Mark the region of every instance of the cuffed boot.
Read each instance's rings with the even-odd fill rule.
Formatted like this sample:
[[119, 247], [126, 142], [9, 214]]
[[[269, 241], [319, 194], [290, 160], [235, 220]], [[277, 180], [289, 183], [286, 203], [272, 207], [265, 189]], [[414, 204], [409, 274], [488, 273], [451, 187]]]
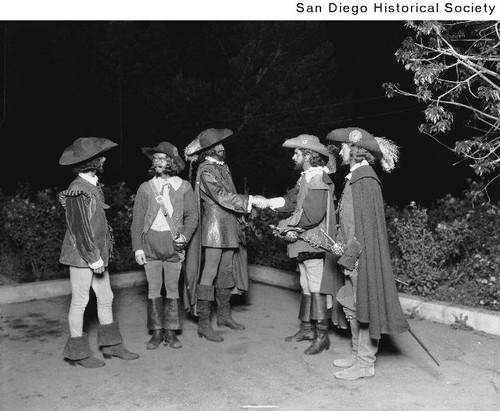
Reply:
[[99, 346], [101, 346], [104, 358], [108, 358], [117, 357], [124, 360], [133, 360], [139, 358], [138, 353], [133, 353], [127, 350], [123, 343], [122, 338], [117, 321], [112, 323], [104, 325], [99, 324], [97, 338]]
[[358, 350], [359, 330], [359, 325], [358, 321], [354, 318], [349, 321], [350, 325], [351, 333], [351, 343], [352, 349], [351, 353], [347, 358], [337, 359], [333, 361], [333, 365], [340, 368], [347, 368], [353, 366], [355, 363]]
[[66, 344], [64, 348], [63, 355], [66, 360], [73, 366], [79, 364], [86, 368], [96, 368], [104, 366], [105, 362], [102, 361], [95, 357], [94, 357], [89, 345], [88, 341], [88, 337], [86, 333], [83, 333], [81, 337], [69, 337]]
[[243, 330], [246, 328], [241, 324], [236, 322], [232, 317], [230, 304], [231, 290], [226, 288], [216, 288], [217, 312], [217, 326], [220, 327], [224, 325], [234, 330]]
[[369, 333], [369, 329], [366, 327], [360, 327], [359, 332], [358, 351], [355, 363], [350, 367], [338, 372], [334, 373], [334, 375], [337, 379], [348, 380], [358, 380], [356, 379], [371, 377], [375, 375], [375, 368], [374, 366], [378, 349], [378, 344], [379, 340], [371, 339]]
[[330, 342], [328, 334], [329, 325], [328, 321], [329, 313], [326, 302], [326, 295], [318, 293], [311, 293], [311, 310], [310, 317], [315, 323], [316, 333], [316, 337], [312, 344], [303, 353], [307, 355], [313, 355], [318, 354], [325, 350], [328, 350], [330, 346]]
[[164, 306], [164, 330], [165, 328], [164, 338], [165, 344], [172, 348], [177, 349], [183, 347], [176, 335], [176, 330], [181, 330], [181, 325], [179, 311], [179, 299], [174, 299], [166, 298]]
[[301, 325], [299, 330], [293, 335], [285, 338], [285, 342], [289, 342], [312, 341], [316, 339], [316, 331], [314, 325], [310, 322], [311, 299], [311, 295], [302, 293], [298, 317], [301, 321]]
[[164, 324], [163, 299], [162, 297], [152, 299], [148, 299], [147, 312], [147, 326], [148, 330], [152, 330], [153, 332], [151, 339], [147, 343], [146, 349], [150, 350], [157, 349], [164, 338], [164, 332], [163, 328]]
[[199, 317], [198, 322], [198, 337], [203, 337], [210, 341], [217, 342], [221, 342], [224, 340], [222, 336], [213, 329], [211, 323], [211, 307], [214, 300], [214, 286], [199, 285], [197, 297], [197, 309]]

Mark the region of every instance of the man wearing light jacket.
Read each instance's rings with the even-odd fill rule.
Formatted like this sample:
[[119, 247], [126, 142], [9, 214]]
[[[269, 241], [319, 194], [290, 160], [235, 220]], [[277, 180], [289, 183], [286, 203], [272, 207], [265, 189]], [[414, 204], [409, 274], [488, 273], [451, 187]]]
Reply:
[[297, 170], [301, 170], [301, 175], [295, 187], [284, 196], [267, 200], [267, 205], [276, 210], [283, 212], [293, 212], [290, 217], [281, 221], [277, 230], [288, 242], [288, 257], [297, 259], [300, 272], [300, 281], [302, 292], [299, 313], [301, 324], [299, 331], [284, 340], [289, 342], [312, 341], [311, 345], [303, 352], [307, 355], [314, 355], [330, 348], [328, 333], [330, 316], [336, 325], [346, 329], [345, 321], [339, 306], [332, 296], [334, 290], [343, 284], [343, 279], [332, 254], [314, 245], [315, 242], [326, 246], [327, 240], [324, 233], [335, 239], [336, 232], [336, 216], [334, 204], [334, 185], [328, 174], [335, 172], [334, 158], [326, 146], [322, 145], [316, 136], [303, 134], [284, 142], [283, 147], [294, 149], [293, 159]]
[[[175, 333], [182, 328], [179, 307], [179, 280], [185, 253], [184, 249], [196, 229], [198, 222], [198, 215], [193, 191], [190, 184], [178, 176], [185, 165], [175, 146], [168, 142], [162, 142], [153, 148], [145, 147], [141, 150], [152, 162], [150, 173], [154, 176], [140, 186], [135, 197], [131, 229], [132, 245], [137, 263], [144, 266], [148, 283], [147, 327], [154, 333], [147, 344], [147, 349], [156, 349], [162, 341], [172, 348], [181, 348], [182, 345]], [[162, 298], [161, 291], [163, 283], [166, 290], [166, 298]]]

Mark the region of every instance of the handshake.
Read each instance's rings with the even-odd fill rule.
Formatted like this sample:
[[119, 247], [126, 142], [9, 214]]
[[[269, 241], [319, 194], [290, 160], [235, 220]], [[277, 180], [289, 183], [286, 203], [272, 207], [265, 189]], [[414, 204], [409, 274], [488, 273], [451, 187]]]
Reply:
[[261, 209], [268, 208], [268, 207], [273, 209], [282, 207], [285, 203], [284, 199], [281, 197], [279, 197], [268, 199], [260, 195], [253, 195], [252, 198], [252, 206], [254, 206]]

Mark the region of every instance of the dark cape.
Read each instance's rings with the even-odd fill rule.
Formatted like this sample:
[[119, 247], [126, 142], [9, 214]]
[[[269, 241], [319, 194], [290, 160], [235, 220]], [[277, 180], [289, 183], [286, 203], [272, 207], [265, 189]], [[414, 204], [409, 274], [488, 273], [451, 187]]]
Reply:
[[[331, 310], [331, 318], [334, 325], [343, 329], [347, 328], [347, 322], [341, 304], [335, 299], [336, 291], [344, 285], [344, 277], [342, 272], [337, 263], [338, 257], [329, 252], [325, 252], [324, 272], [320, 288], [320, 293], [329, 294], [333, 296], [333, 306]], [[328, 197], [326, 215], [326, 231], [329, 236], [334, 239], [337, 237], [337, 215], [334, 203], [335, 197], [333, 180], [325, 173], [323, 176], [323, 180], [328, 186], [329, 193]]]
[[379, 339], [381, 334], [397, 334], [409, 330], [409, 325], [402, 311], [393, 274], [388, 243], [383, 201], [380, 181], [371, 166], [363, 166], [354, 170], [350, 181], [353, 199], [356, 238], [363, 247], [363, 251], [359, 257], [356, 309], [356, 314], [358, 321], [369, 324], [370, 338]]
[[[190, 311], [193, 315], [197, 315], [197, 291], [203, 265], [202, 239], [203, 227], [204, 222], [201, 203], [200, 186], [200, 174], [205, 170], [209, 170], [213, 171], [214, 166], [206, 162], [201, 164], [198, 169], [194, 189], [199, 219], [199, 223], [187, 248], [185, 264], [184, 268], [185, 272], [185, 280], [187, 284], [184, 291], [184, 305], [186, 310]], [[245, 235], [243, 231], [244, 222], [242, 216], [238, 215], [237, 221], [236, 234], [239, 239], [239, 247], [234, 249], [233, 260], [233, 275], [236, 289], [241, 293], [248, 290], [249, 280], [246, 244]], [[232, 193], [237, 194], [232, 179], [229, 174], [229, 178], [224, 179], [219, 176], [228, 193]], [[231, 210], [221, 208], [222, 214]], [[215, 284], [217, 287], [217, 277]]]

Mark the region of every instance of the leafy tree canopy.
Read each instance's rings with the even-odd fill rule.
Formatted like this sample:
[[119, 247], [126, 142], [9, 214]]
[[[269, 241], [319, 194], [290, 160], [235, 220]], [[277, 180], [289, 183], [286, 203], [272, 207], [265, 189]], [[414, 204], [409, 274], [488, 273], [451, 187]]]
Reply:
[[[471, 161], [471, 166], [477, 175], [482, 176], [490, 183], [499, 176], [500, 158], [498, 151], [500, 147], [500, 21], [424, 21], [422, 22], [406, 22], [407, 26], [415, 31], [414, 35], [405, 39], [401, 47], [396, 53], [397, 60], [409, 71], [413, 73], [414, 89], [406, 88], [394, 83], [385, 83], [386, 96], [392, 97], [396, 94], [415, 98], [425, 104], [425, 121], [420, 125], [419, 130], [448, 146], [454, 141], [454, 147], [449, 147], [460, 156]], [[441, 136], [446, 135], [447, 141]]]

